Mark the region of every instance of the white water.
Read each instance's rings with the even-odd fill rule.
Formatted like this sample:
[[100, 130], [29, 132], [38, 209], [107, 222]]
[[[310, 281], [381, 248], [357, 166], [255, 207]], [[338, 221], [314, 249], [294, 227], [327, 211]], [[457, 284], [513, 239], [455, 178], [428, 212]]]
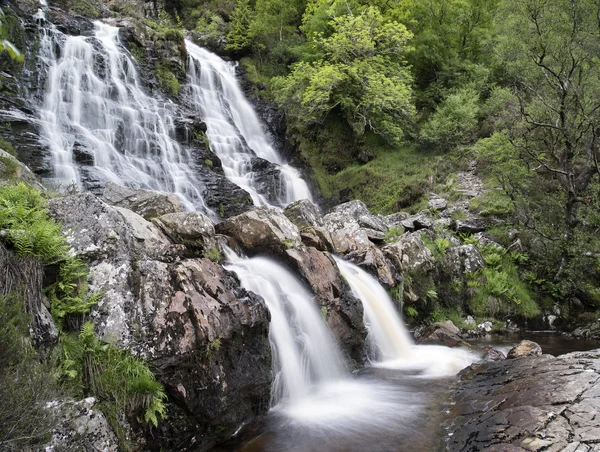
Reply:
[[247, 259], [238, 257], [232, 250], [226, 250], [227, 259], [231, 263], [225, 268], [236, 272], [244, 288], [260, 295], [264, 298], [271, 315], [270, 340], [273, 352], [273, 369], [274, 379], [271, 398], [273, 406], [283, 402], [293, 404], [308, 396], [320, 384], [339, 381], [346, 374], [341, 355], [314, 302], [311, 294], [289, 271], [275, 261], [262, 257]]
[[214, 54], [186, 40], [186, 45], [189, 56], [189, 86], [191, 93], [190, 101], [207, 125], [207, 135], [212, 149], [221, 159], [225, 174], [233, 182], [248, 192], [256, 205], [269, 205], [269, 201], [263, 194], [258, 192], [255, 185], [251, 165], [253, 154], [279, 166], [283, 183], [279, 189], [277, 204], [284, 206], [300, 199], [313, 200], [309, 189], [297, 170], [284, 162], [273, 147], [263, 130], [257, 114], [245, 97], [235, 77], [235, 67]]
[[[52, 27], [46, 30], [41, 43], [41, 58], [49, 66], [45, 99], [41, 112], [41, 134], [43, 143], [50, 148], [54, 174], [53, 181], [62, 185], [74, 183], [81, 185], [82, 172], [87, 170], [74, 162], [74, 150], [81, 149], [93, 157], [93, 176], [102, 182], [111, 181], [124, 185], [152, 189], [176, 194], [187, 209], [203, 210], [215, 217], [204, 204], [202, 196], [202, 184], [194, 174], [192, 156], [174, 140], [173, 104], [152, 98], [143, 91], [133, 59], [120, 44], [118, 34], [120, 29], [95, 21], [95, 37], [65, 36]], [[55, 43], [61, 45], [60, 56], [54, 52]], [[44, 10], [40, 9], [35, 18], [44, 19]]]
[[415, 345], [401, 319], [392, 299], [376, 279], [357, 266], [338, 257], [334, 257], [341, 273], [348, 282], [354, 295], [362, 301], [364, 309], [364, 320], [369, 333], [368, 337], [375, 354], [372, 358], [375, 366], [419, 371], [424, 376], [452, 376], [475, 361], [479, 359], [479, 355], [463, 349], [429, 345]]

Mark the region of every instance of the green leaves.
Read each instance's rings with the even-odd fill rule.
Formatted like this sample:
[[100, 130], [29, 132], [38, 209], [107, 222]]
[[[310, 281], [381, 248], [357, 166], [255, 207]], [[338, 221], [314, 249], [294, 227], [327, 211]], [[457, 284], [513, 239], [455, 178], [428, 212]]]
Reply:
[[277, 98], [300, 124], [307, 126], [320, 123], [332, 110], [340, 110], [357, 136], [361, 136], [368, 130], [380, 134], [391, 142], [399, 142], [403, 137], [403, 127], [410, 119], [415, 111], [412, 105], [411, 77], [404, 60], [411, 34], [404, 25], [394, 22], [386, 22], [377, 7], [366, 7], [358, 14], [350, 13], [333, 18], [328, 22], [333, 32], [327, 36], [322, 32], [314, 34], [313, 44], [323, 56], [316, 62], [299, 62], [288, 77], [274, 79], [274, 86]]

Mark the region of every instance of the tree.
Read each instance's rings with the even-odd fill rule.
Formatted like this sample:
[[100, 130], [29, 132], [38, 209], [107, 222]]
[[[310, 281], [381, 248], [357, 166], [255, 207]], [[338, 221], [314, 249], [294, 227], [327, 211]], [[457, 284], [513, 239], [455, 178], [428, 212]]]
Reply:
[[532, 180], [527, 191], [528, 203], [521, 206], [521, 219], [555, 254], [553, 282], [569, 281], [571, 287], [565, 289], [572, 295], [582, 280], [574, 275], [574, 268], [586, 272], [589, 265], [581, 264], [588, 257], [598, 258], [599, 247], [596, 236], [600, 223], [597, 216], [600, 170], [599, 138], [600, 134], [600, 63], [599, 26], [600, 2], [596, 0], [508, 0], [505, 6], [502, 28], [503, 40], [499, 46], [501, 61], [518, 100], [519, 116], [507, 130], [507, 139]]
[[403, 127], [413, 114], [411, 83], [412, 79], [404, 58], [408, 47], [408, 42], [412, 36], [405, 26], [395, 21], [386, 22], [378, 8], [371, 6], [355, 11], [349, 10], [347, 14], [332, 17], [329, 22], [332, 32], [328, 37], [323, 32], [313, 35], [313, 44], [323, 56], [315, 62], [299, 62], [288, 77], [276, 79], [274, 83], [279, 101], [301, 125], [308, 126], [319, 123], [333, 110], [340, 112], [358, 137], [368, 130], [380, 134], [393, 143], [403, 138]]
[[230, 30], [227, 36], [228, 43], [225, 50], [232, 50], [238, 52], [250, 48], [252, 41], [250, 34], [250, 27], [252, 20], [252, 11], [250, 7], [249, 0], [238, 0], [236, 7], [231, 16], [231, 21]]

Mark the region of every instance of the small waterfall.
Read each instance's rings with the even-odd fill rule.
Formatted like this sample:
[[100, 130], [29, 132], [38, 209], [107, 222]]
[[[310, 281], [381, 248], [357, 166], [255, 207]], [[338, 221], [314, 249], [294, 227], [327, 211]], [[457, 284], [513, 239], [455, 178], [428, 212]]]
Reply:
[[369, 332], [369, 340], [372, 347], [376, 352], [372, 358], [375, 366], [410, 370], [420, 372], [422, 376], [437, 377], [453, 375], [480, 358], [476, 354], [464, 349], [433, 345], [415, 345], [394, 306], [394, 302], [376, 279], [357, 266], [338, 257], [334, 257], [341, 273], [348, 282], [355, 296], [362, 301], [364, 309], [364, 320]]
[[[95, 21], [95, 37], [65, 36], [50, 24], [44, 32], [40, 48], [40, 59], [49, 66], [46, 93], [41, 111], [41, 129], [42, 141], [50, 150], [52, 158], [53, 179], [56, 183], [101, 186], [106, 180], [130, 186], [159, 190], [176, 194], [187, 209], [204, 210], [214, 218], [215, 216], [204, 204], [201, 192], [203, 185], [195, 174], [193, 159], [189, 152], [181, 148], [174, 138], [174, 104], [154, 99], [144, 92], [133, 60], [120, 44], [118, 34], [120, 29]], [[44, 19], [44, 6], [36, 15], [36, 19]]]
[[225, 250], [229, 263], [226, 268], [236, 273], [245, 289], [255, 292], [263, 297], [271, 313], [270, 339], [273, 352], [273, 367], [274, 379], [271, 397], [272, 407], [280, 403], [292, 404], [299, 402], [314, 392], [317, 386], [341, 380], [346, 374], [342, 358], [330, 332], [314, 302], [312, 294], [284, 267], [272, 260], [262, 257], [240, 258], [232, 250]]
[[300, 199], [313, 200], [308, 186], [297, 170], [284, 162], [273, 147], [263, 130], [257, 114], [245, 97], [235, 77], [235, 67], [227, 63], [216, 55], [186, 40], [186, 45], [189, 56], [189, 86], [191, 93], [190, 101], [207, 125], [207, 135], [211, 144], [211, 148], [221, 159], [226, 176], [233, 182], [248, 192], [257, 206], [270, 204], [266, 197], [256, 189], [251, 161], [255, 155], [279, 166], [283, 183], [279, 190], [278, 204], [284, 206]]
[[369, 339], [376, 353], [374, 361], [385, 361], [410, 358], [413, 343], [396, 309], [392, 300], [385, 290], [376, 279], [354, 264], [335, 257], [336, 262], [341, 273], [348, 282], [354, 295], [363, 302], [365, 323], [369, 332]]

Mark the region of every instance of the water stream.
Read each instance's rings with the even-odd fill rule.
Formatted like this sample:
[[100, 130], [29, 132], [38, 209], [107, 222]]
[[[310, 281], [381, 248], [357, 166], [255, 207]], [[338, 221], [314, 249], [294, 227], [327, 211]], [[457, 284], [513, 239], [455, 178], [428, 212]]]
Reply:
[[[221, 160], [225, 174], [233, 182], [248, 192], [256, 206], [274, 204], [284, 206], [301, 199], [313, 200], [308, 186], [296, 169], [284, 162], [265, 133], [256, 113], [242, 92], [235, 75], [235, 67], [214, 54], [186, 40], [186, 46], [189, 56], [188, 65], [190, 96], [189, 100], [207, 125], [207, 133], [212, 149]], [[277, 199], [270, 200], [258, 190], [255, 181], [255, 175], [252, 168], [252, 160], [255, 155], [278, 166], [282, 182], [277, 191]]]

